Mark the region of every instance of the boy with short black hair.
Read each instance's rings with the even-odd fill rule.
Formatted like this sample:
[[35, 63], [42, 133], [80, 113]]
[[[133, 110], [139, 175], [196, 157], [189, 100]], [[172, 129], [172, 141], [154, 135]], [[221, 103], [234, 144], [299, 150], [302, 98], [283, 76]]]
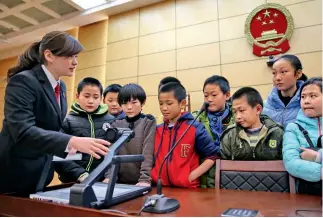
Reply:
[[[63, 123], [61, 131], [74, 136], [85, 137], [90, 137], [94, 138], [105, 139], [105, 131], [102, 127], [104, 123], [110, 123], [115, 119], [107, 114], [108, 110], [107, 105], [101, 103], [103, 87], [97, 79], [91, 77], [87, 77], [80, 81], [77, 88], [76, 101], [78, 101], [71, 106], [71, 111], [66, 117]], [[99, 159], [95, 159], [91, 156], [83, 153], [82, 160], [76, 161], [67, 161], [54, 163], [55, 169], [59, 175], [59, 179], [63, 182], [71, 182], [82, 181], [87, 177], [89, 172], [93, 170], [102, 162], [103, 158]]]
[[[177, 146], [169, 157], [162, 169], [161, 174], [162, 184], [168, 186], [172, 186], [190, 188], [195, 188], [199, 186], [199, 177], [212, 167], [219, 153], [219, 146], [215, 145], [202, 124], [196, 121], [189, 129], [184, 137], [179, 142]], [[158, 96], [160, 109], [164, 117], [164, 123], [157, 126], [155, 139], [154, 158], [154, 167], [151, 173], [152, 180], [156, 183], [158, 179], [158, 173], [164, 158], [169, 151], [179, 139], [187, 127], [193, 122], [194, 118], [191, 113], [182, 111], [186, 105], [186, 90], [179, 82], [170, 82], [160, 87]], [[200, 166], [199, 161], [200, 156], [204, 157], [205, 160]]]
[[[225, 77], [214, 75], [205, 80], [203, 87], [204, 101], [209, 103], [208, 109], [201, 114], [197, 120], [203, 123], [207, 131], [214, 141], [216, 145], [220, 146], [220, 137], [224, 130], [230, 125], [234, 123], [234, 117], [231, 109], [230, 92], [230, 86], [228, 81]], [[201, 177], [201, 188], [215, 188], [215, 164], [206, 174]]]
[[[170, 82], [176, 82], [181, 84], [181, 83], [176, 77], [168, 76], [160, 80], [160, 82], [158, 86], [158, 92], [160, 88], [160, 87]], [[159, 124], [163, 123], [163, 121], [164, 117], [162, 115], [162, 114], [158, 116], [157, 119], [157, 124]]]
[[[142, 108], [146, 101], [146, 94], [142, 87], [136, 84], [127, 84], [121, 88], [118, 97], [118, 101], [126, 115], [125, 117], [115, 120], [110, 126], [121, 128], [129, 128], [133, 130], [136, 136], [118, 150], [118, 155], [128, 155], [143, 154], [145, 158], [143, 162], [125, 163], [120, 164], [120, 170], [119, 168], [117, 183], [134, 184], [142, 186], [151, 186], [151, 179], [150, 174], [152, 166], [153, 158], [154, 140], [156, 128], [156, 123], [155, 119], [151, 114], [142, 114]], [[106, 173], [104, 182], [108, 182], [110, 180], [111, 172], [110, 170]]]
[[122, 87], [121, 85], [117, 84], [112, 84], [108, 86], [107, 86], [103, 93], [103, 102], [108, 105], [108, 113], [116, 118], [122, 118], [126, 116], [122, 110], [122, 108], [119, 104], [118, 101], [118, 97], [120, 90]]
[[181, 83], [176, 77], [168, 76], [166, 77], [165, 77], [161, 80], [160, 80], [159, 86], [158, 84], [158, 89], [159, 91], [160, 87], [168, 83], [172, 82], [176, 82], [181, 84]]
[[256, 89], [249, 87], [243, 87], [234, 93], [232, 97], [232, 110], [234, 114], [236, 123], [228, 127], [223, 133], [221, 137], [221, 158], [231, 160], [282, 160], [282, 152], [283, 128], [276, 123], [266, 115], [261, 115], [263, 107], [263, 101], [260, 94]]

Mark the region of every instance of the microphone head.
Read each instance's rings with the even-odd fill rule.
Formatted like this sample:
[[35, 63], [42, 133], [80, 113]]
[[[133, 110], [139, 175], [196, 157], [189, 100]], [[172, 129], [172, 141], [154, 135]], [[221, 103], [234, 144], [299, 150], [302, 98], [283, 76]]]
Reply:
[[202, 110], [204, 111], [205, 110], [206, 112], [209, 106], [209, 103], [208, 102], [204, 102]]

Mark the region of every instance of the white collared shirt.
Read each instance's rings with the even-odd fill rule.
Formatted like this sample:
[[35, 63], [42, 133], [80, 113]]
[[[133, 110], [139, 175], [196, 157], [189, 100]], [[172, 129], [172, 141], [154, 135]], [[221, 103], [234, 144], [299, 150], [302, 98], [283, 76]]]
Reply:
[[[55, 87], [56, 87], [59, 82], [60, 84], [60, 80], [57, 81], [54, 77], [48, 70], [45, 65], [41, 65], [42, 68], [46, 75], [48, 79], [51, 84], [52, 87], [55, 93]], [[65, 150], [66, 154], [67, 153], [71, 150], [73, 149], [69, 146], [69, 142]], [[58, 101], [60, 102], [60, 95]], [[59, 106], [60, 108], [60, 103]]]
[[[41, 66], [46, 75], [48, 79], [51, 84], [52, 87], [55, 93], [55, 89], [58, 83], [60, 84], [60, 80], [57, 81], [54, 77], [49, 71], [46, 67], [46, 66], [42, 64]], [[58, 102], [60, 102], [60, 95], [58, 98]], [[59, 105], [60, 107], [60, 104]]]

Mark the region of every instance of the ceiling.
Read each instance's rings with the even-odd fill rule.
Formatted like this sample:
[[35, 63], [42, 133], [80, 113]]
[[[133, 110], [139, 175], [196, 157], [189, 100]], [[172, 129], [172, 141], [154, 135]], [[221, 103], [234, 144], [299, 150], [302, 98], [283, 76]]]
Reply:
[[0, 0], [0, 36], [6, 35], [10, 35], [10, 33], [18, 32], [22, 29], [29, 27], [36, 26], [42, 23], [47, 21], [51, 21], [66, 15], [76, 12], [83, 11], [83, 9], [72, 1], [70, 0]]
[[[86, 10], [79, 6], [71, 0], [0, 0], [0, 59], [1, 59], [15, 55], [7, 52], [4, 55], [2, 51], [11, 48], [24, 45], [39, 39], [48, 32], [54, 30], [58, 30], [65, 31], [76, 27], [85, 25], [106, 19], [111, 15], [134, 9], [158, 2], [163, 1], [164, 0], [104, 0], [102, 4], [100, 5]], [[84, 0], [88, 2], [92, 0]]]

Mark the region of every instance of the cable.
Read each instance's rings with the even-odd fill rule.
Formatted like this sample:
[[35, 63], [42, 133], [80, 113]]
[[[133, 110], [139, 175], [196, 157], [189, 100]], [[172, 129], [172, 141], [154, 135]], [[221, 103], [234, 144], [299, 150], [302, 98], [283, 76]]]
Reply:
[[130, 215], [127, 213], [119, 210], [113, 209], [104, 209], [100, 211], [109, 212], [117, 213], [125, 215]]
[[157, 200], [151, 200], [146, 203], [144, 205], [139, 211], [138, 213], [132, 213], [134, 212], [127, 213], [119, 210], [113, 209], [104, 209], [100, 211], [109, 212], [118, 213], [120, 214], [129, 216], [130, 214], [130, 216], [135, 215], [140, 216], [141, 212], [146, 208], [152, 206], [154, 206], [156, 204]]
[[143, 209], [147, 208], [143, 206], [137, 214], [137, 216], [141, 216], [140, 215], [143, 210]]
[[155, 205], [157, 201], [155, 200], [151, 200], [146, 203], [144, 205], [139, 211], [137, 214], [137, 216], [140, 216], [141, 212], [146, 208], [152, 206], [154, 206]]
[[296, 209], [295, 214], [300, 216], [303, 217], [308, 217], [306, 215], [304, 216], [299, 213], [300, 212], [322, 212], [322, 210], [312, 209], [314, 210], [309, 210], [303, 209], [305, 210], [297, 210]]

